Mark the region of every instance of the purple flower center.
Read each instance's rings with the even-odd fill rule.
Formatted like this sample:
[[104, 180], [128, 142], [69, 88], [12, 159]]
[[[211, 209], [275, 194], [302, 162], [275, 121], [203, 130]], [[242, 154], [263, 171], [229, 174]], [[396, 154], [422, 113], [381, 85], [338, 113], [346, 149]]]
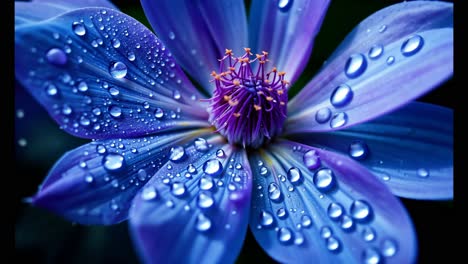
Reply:
[[210, 120], [220, 133], [226, 137], [229, 142], [243, 145], [245, 147], [257, 148], [277, 135], [281, 133], [283, 124], [286, 118], [287, 110], [287, 91], [286, 87], [289, 83], [284, 78], [285, 72], [278, 71], [275, 67], [268, 71], [265, 67], [268, 61], [268, 53], [264, 51], [254, 57], [249, 48], [245, 48], [245, 55], [236, 58], [231, 50], [226, 49], [225, 55], [220, 61], [220, 67], [219, 74], [213, 70], [212, 74], [216, 87], [213, 96], [210, 100]]

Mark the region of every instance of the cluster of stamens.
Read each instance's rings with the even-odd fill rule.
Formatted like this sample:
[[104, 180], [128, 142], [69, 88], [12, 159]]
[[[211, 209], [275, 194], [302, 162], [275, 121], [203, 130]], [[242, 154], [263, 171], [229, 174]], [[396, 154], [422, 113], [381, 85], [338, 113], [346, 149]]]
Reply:
[[245, 54], [240, 57], [235, 57], [232, 50], [226, 49], [225, 54], [220, 60], [220, 67], [219, 72], [212, 71], [211, 75], [216, 86], [213, 96], [210, 100], [210, 120], [219, 133], [223, 134], [231, 143], [235, 143], [250, 147], [256, 148], [280, 133], [287, 113], [287, 87], [289, 83], [284, 78], [286, 72], [278, 71], [274, 66], [269, 72], [264, 68], [268, 61], [268, 53], [264, 51], [260, 54], [253, 55], [250, 48], [245, 48]]

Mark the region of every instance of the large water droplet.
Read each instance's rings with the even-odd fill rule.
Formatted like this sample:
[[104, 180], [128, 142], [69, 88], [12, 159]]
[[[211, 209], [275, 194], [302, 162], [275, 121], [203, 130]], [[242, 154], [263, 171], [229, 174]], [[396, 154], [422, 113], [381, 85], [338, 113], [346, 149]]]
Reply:
[[203, 152], [205, 152], [209, 149], [207, 141], [203, 138], [197, 138], [194, 142], [195, 149], [198, 151]]
[[171, 186], [171, 191], [173, 195], [178, 197], [183, 196], [186, 192], [186, 188], [184, 183], [180, 182], [173, 182]]
[[46, 54], [46, 58], [48, 62], [54, 65], [56, 65], [61, 66], [66, 64], [68, 59], [66, 54], [63, 50], [56, 48], [51, 48]]
[[121, 44], [120, 40], [118, 39], [113, 39], [112, 42], [112, 46], [115, 48], [119, 48]]
[[82, 23], [78, 22], [73, 22], [72, 25], [72, 29], [75, 34], [79, 36], [84, 36], [86, 33], [86, 29], [84, 25]]
[[217, 176], [221, 174], [223, 169], [222, 163], [218, 160], [216, 159], [209, 159], [211, 160], [207, 160], [203, 165], [203, 169], [204, 173], [213, 176]]
[[267, 168], [262, 166], [260, 169], [260, 173], [262, 176], [266, 176], [268, 173], [268, 169]]
[[316, 187], [321, 191], [327, 191], [334, 187], [335, 182], [333, 170], [326, 168], [322, 168], [315, 173], [313, 177], [313, 181]]
[[353, 218], [357, 220], [365, 220], [369, 217], [370, 217], [372, 212], [371, 210], [371, 206], [366, 202], [362, 200], [355, 200], [351, 205], [350, 209], [350, 213]]
[[353, 230], [354, 224], [354, 222], [351, 217], [347, 215], [343, 215], [342, 219], [341, 217], [341, 221], [340, 225], [342, 229], [346, 231], [350, 231]]
[[425, 178], [429, 176], [429, 171], [424, 168], [419, 168], [417, 171], [417, 175], [420, 177]]
[[299, 183], [301, 181], [302, 177], [301, 172], [298, 168], [294, 167], [293, 167], [288, 170], [288, 178], [291, 183]]
[[343, 214], [343, 212], [344, 210], [342, 205], [338, 203], [331, 203], [328, 207], [327, 211], [328, 215], [332, 220], [336, 220], [340, 218]]
[[379, 44], [380, 45], [375, 45], [371, 47], [368, 53], [369, 58], [374, 60], [379, 58], [383, 54], [384, 48], [383, 46]]
[[330, 127], [333, 128], [338, 128], [343, 126], [347, 123], [348, 119], [348, 117], [346, 113], [344, 112], [339, 112], [341, 113], [336, 113], [330, 121]]
[[310, 150], [303, 154], [303, 162], [308, 169], [313, 170], [314, 170], [320, 167], [321, 163], [320, 159], [317, 152], [314, 150]]
[[127, 74], [127, 66], [123, 63], [119, 61], [115, 62], [112, 62], [109, 67], [109, 72], [114, 78], [119, 79], [124, 78]]
[[346, 105], [350, 103], [353, 97], [353, 93], [352, 88], [345, 84], [341, 84], [340, 86], [336, 87], [332, 94], [330, 98], [330, 101], [333, 106], [338, 108]]
[[260, 214], [260, 222], [262, 226], [267, 227], [272, 225], [274, 221], [273, 215], [270, 213], [264, 210], [262, 210]]
[[204, 215], [204, 214], [201, 213], [197, 215], [196, 228], [199, 231], [203, 232], [207, 231], [211, 228], [212, 224], [211, 225], [211, 220]]
[[348, 59], [345, 65], [345, 74], [350, 78], [354, 78], [358, 77], [362, 74], [363, 74], [367, 67], [367, 63], [366, 59], [364, 55], [360, 53], [355, 53], [357, 54], [352, 54]]
[[58, 90], [56, 86], [52, 84], [48, 84], [50, 85], [47, 85], [46, 89], [46, 93], [50, 96], [56, 96], [58, 94]]
[[336, 238], [333, 236], [329, 236], [331, 237], [327, 238], [327, 249], [333, 252], [335, 252], [339, 250], [340, 246], [340, 241]]
[[88, 86], [86, 82], [83, 81], [79, 83], [78, 86], [78, 90], [81, 92], [86, 92], [88, 90]]
[[422, 48], [424, 44], [424, 40], [421, 36], [417, 35], [415, 35], [410, 37], [405, 41], [404, 41], [401, 47], [401, 51], [404, 56], [411, 56], [417, 53]]
[[292, 230], [287, 227], [282, 227], [278, 229], [278, 240], [283, 243], [288, 243], [292, 238]]
[[293, 0], [278, 0], [278, 7], [280, 11], [285, 12], [289, 11], [292, 6], [293, 2]]
[[105, 146], [103, 145], [97, 145], [96, 148], [96, 152], [100, 154], [105, 154], [107, 150]]
[[381, 263], [382, 259], [378, 251], [374, 248], [368, 248], [364, 250], [362, 254], [362, 259], [364, 264], [377, 264]]
[[268, 194], [270, 199], [275, 202], [279, 202], [281, 199], [282, 194], [279, 187], [276, 183], [273, 182], [269, 184], [268, 189]]
[[281, 219], [285, 219], [287, 217], [287, 213], [285, 209], [283, 208], [279, 208], [277, 211], [277, 216]]
[[172, 161], [177, 162], [183, 160], [185, 156], [185, 149], [181, 146], [175, 146], [171, 148], [170, 153], [169, 159]]
[[330, 109], [326, 107], [325, 107], [323, 108], [322, 108], [316, 112], [315, 119], [318, 123], [322, 124], [327, 122], [330, 120], [332, 113]]
[[301, 245], [303, 244], [305, 239], [302, 233], [298, 232], [295, 232], [295, 233], [294, 237], [295, 235], [294, 244], [297, 245]]
[[223, 149], [218, 149], [216, 152], [216, 156], [219, 158], [223, 158], [225, 157], [225, 153]]
[[158, 119], [160, 119], [164, 116], [164, 112], [163, 109], [159, 108], [156, 108], [154, 112], [154, 116]]
[[362, 141], [355, 141], [351, 143], [348, 150], [349, 155], [353, 158], [357, 160], [361, 160], [365, 159], [368, 155], [369, 152], [368, 147], [366, 143]]
[[103, 167], [109, 171], [114, 172], [121, 170], [124, 166], [125, 164], [125, 160], [123, 156], [119, 154], [115, 153], [109, 153], [103, 157]]
[[302, 226], [308, 228], [306, 227], [310, 227], [312, 223], [312, 219], [307, 215], [303, 215], [301, 218], [301, 222]]
[[136, 57], [134, 52], [128, 52], [127, 54], [127, 58], [129, 61], [133, 61], [137, 58]]
[[202, 176], [199, 181], [199, 186], [201, 190], [211, 190], [214, 186], [214, 182], [212, 178], [207, 176]]
[[382, 253], [385, 257], [391, 257], [395, 255], [398, 249], [396, 241], [392, 239], [387, 239], [389, 238], [382, 240], [380, 248]]
[[145, 186], [142, 190], [141, 194], [141, 198], [146, 201], [152, 200], [156, 198], [157, 196], [157, 192], [154, 186]]
[[202, 192], [201, 192], [198, 197], [197, 203], [200, 208], [210, 208], [214, 204], [214, 200], [211, 194], [210, 193]]
[[122, 111], [120, 107], [112, 105], [113, 106], [110, 106], [108, 110], [110, 115], [111, 115], [111, 116], [116, 118], [121, 117], [122, 113]]

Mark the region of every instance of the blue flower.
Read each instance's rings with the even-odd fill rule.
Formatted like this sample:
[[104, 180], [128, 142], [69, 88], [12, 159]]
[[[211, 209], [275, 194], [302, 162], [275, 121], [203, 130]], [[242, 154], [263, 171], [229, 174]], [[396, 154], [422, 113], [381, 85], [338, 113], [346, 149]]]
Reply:
[[363, 21], [351, 32], [323, 66], [321, 71], [294, 97], [288, 99], [288, 91], [304, 68], [330, 1], [252, 1], [248, 21], [244, 1], [141, 1], [146, 14], [158, 36], [105, 1], [81, 1], [72, 3], [49, 0], [16, 3], [15, 30], [15, 77], [46, 109], [64, 131], [93, 141], [65, 154], [55, 165], [31, 202], [81, 224], [114, 224], [128, 219], [133, 240], [143, 261], [149, 263], [206, 263], [234, 262], [240, 251], [248, 226], [264, 250], [278, 262], [367, 263], [413, 263], [417, 254], [417, 241], [411, 221], [397, 196], [418, 199], [453, 199], [453, 115], [451, 109], [411, 101], [435, 88], [453, 75], [453, 8], [451, 3], [420, 1], [404, 2], [383, 9]]

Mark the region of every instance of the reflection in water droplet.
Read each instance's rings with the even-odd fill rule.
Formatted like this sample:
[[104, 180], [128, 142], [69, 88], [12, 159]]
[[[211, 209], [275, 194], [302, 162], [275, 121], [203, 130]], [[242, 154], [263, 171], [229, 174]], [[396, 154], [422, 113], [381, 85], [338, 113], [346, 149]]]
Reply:
[[339, 250], [340, 246], [340, 241], [336, 238], [333, 236], [329, 236], [331, 237], [327, 238], [327, 249], [331, 251], [331, 252], [335, 252]]
[[201, 190], [211, 190], [214, 186], [214, 182], [212, 178], [207, 176], [202, 176], [199, 181], [199, 186]]
[[164, 112], [163, 109], [159, 108], [156, 108], [154, 112], [154, 116], [159, 119], [160, 119], [164, 116]]
[[214, 200], [211, 194], [206, 192], [201, 192], [198, 197], [197, 203], [199, 207], [204, 209], [212, 207], [213, 203], [214, 205]]
[[273, 215], [270, 213], [266, 211], [262, 210], [260, 214], [260, 222], [262, 226], [267, 227], [272, 225], [274, 221]]
[[308, 228], [306, 227], [310, 227], [312, 223], [312, 219], [307, 215], [303, 215], [301, 218], [301, 222], [302, 226]]
[[370, 205], [366, 202], [362, 200], [355, 200], [351, 205], [350, 209], [350, 213], [353, 218], [357, 220], [365, 220], [369, 217], [371, 216], [371, 209]]
[[371, 47], [368, 53], [369, 58], [374, 60], [380, 58], [383, 53], [384, 48], [383, 47], [382, 45], [375, 45]]
[[109, 72], [114, 78], [119, 79], [124, 78], [127, 74], [127, 66], [123, 63], [119, 61], [115, 62], [113, 62], [109, 67]]
[[314, 170], [320, 167], [321, 164], [320, 159], [317, 152], [314, 150], [310, 150], [303, 154], [303, 162], [306, 167], [310, 170]]
[[294, 167], [293, 167], [288, 170], [288, 178], [291, 183], [296, 183], [300, 182], [302, 177], [301, 172], [300, 170]]
[[323, 226], [321, 229], [320, 234], [322, 238], [326, 239], [330, 237], [331, 237], [332, 233], [332, 230], [327, 226]]
[[325, 107], [323, 108], [322, 108], [316, 112], [315, 119], [318, 123], [322, 124], [327, 122], [330, 120], [332, 113], [330, 109], [326, 107]]
[[66, 54], [63, 50], [56, 48], [51, 48], [46, 54], [46, 58], [48, 62], [54, 65], [61, 66], [66, 64], [68, 59]]
[[397, 252], [398, 249], [396, 241], [392, 239], [387, 238], [382, 241], [381, 244], [380, 248], [382, 253], [385, 257], [390, 257], [394, 256]]
[[186, 192], [186, 188], [184, 183], [180, 182], [173, 182], [171, 186], [171, 191], [173, 195], [178, 197], [183, 196]]
[[111, 115], [111, 116], [116, 118], [121, 117], [122, 113], [122, 111], [120, 107], [114, 106], [110, 106], [108, 110], [110, 115]]
[[353, 93], [352, 88], [345, 84], [342, 84], [335, 88], [330, 98], [330, 101], [333, 106], [338, 108], [344, 106], [348, 104], [352, 101], [353, 95]]
[[346, 113], [344, 112], [339, 112], [341, 113], [336, 113], [330, 121], [330, 127], [333, 128], [338, 128], [343, 126], [347, 123], [348, 119], [348, 117]]
[[287, 213], [285, 209], [283, 208], [279, 208], [277, 211], [277, 216], [281, 219], [285, 219], [287, 217]]
[[368, 147], [366, 143], [362, 141], [355, 141], [351, 143], [348, 150], [349, 155], [353, 158], [357, 160], [361, 160], [365, 159], [368, 155], [369, 152]]
[[181, 146], [175, 146], [171, 148], [170, 153], [169, 159], [172, 161], [177, 162], [182, 160], [185, 156], [185, 149]]
[[141, 194], [141, 198], [146, 201], [149, 201], [155, 199], [157, 196], [157, 192], [155, 188], [156, 187], [150, 186], [145, 186], [142, 190]]
[[268, 189], [269, 198], [273, 201], [276, 202], [280, 201], [282, 193], [281, 192], [278, 185], [275, 183], [273, 182], [269, 184]]
[[287, 242], [291, 241], [292, 237], [292, 234], [291, 229], [290, 229], [287, 227], [282, 227], [278, 229], [278, 240], [283, 243], [287, 243]]
[[293, 2], [293, 0], [278, 0], [278, 7], [280, 11], [285, 12], [289, 11], [292, 6]]
[[364, 250], [362, 254], [362, 260], [364, 264], [377, 264], [381, 263], [382, 259], [378, 251], [374, 248], [368, 248]]
[[316, 187], [321, 191], [327, 191], [334, 187], [335, 182], [333, 170], [326, 168], [322, 168], [315, 173], [313, 177], [313, 181]]
[[209, 175], [212, 176], [218, 176], [222, 173], [223, 167], [220, 161], [216, 159], [209, 159], [211, 160], [207, 160], [203, 165], [203, 169], [204, 173]]
[[196, 228], [199, 231], [203, 232], [207, 231], [211, 228], [212, 224], [210, 219], [205, 216], [205, 215], [201, 213], [197, 215]]
[[86, 29], [84, 25], [82, 23], [78, 22], [73, 22], [72, 25], [72, 29], [75, 34], [79, 36], [84, 36], [86, 33]]
[[363, 74], [367, 67], [367, 62], [364, 55], [360, 53], [355, 53], [357, 54], [352, 54], [348, 59], [345, 65], [345, 73], [347, 77], [352, 78], [356, 78]]
[[121, 170], [124, 166], [124, 163], [125, 161], [123, 156], [119, 154], [115, 153], [109, 153], [103, 157], [103, 167], [109, 171], [113, 172]]
[[341, 204], [337, 203], [331, 203], [328, 207], [327, 211], [328, 215], [332, 220], [336, 220], [340, 218], [343, 214], [344, 209], [343, 208]]
[[197, 138], [194, 142], [195, 149], [200, 152], [205, 152], [209, 149], [207, 141], [203, 138]]
[[371, 227], [364, 227], [361, 234], [362, 234], [362, 238], [366, 241], [369, 242], [374, 240], [376, 236], [376, 234], [375, 230]]
[[424, 40], [421, 36], [417, 35], [415, 35], [410, 37], [405, 41], [404, 41], [401, 47], [401, 53], [405, 56], [411, 56], [417, 53], [422, 48], [424, 44]]
[[389, 56], [391, 57], [388, 57], [386, 61], [387, 65], [392, 65], [395, 61], [395, 57], [393, 56]]

